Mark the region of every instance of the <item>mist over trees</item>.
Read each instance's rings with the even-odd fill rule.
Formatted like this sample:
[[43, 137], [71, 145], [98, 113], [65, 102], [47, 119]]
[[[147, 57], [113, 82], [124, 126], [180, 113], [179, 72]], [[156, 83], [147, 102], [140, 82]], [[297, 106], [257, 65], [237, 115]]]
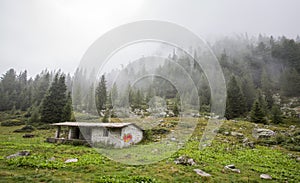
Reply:
[[[73, 76], [59, 72], [50, 72], [45, 70], [33, 78], [27, 78], [27, 71], [17, 72], [13, 69], [8, 70], [0, 79], [0, 111], [19, 110], [28, 112], [34, 122], [40, 120], [46, 123], [71, 120], [72, 110], [96, 115], [106, 115], [100, 111], [113, 110], [113, 106], [129, 106], [131, 110], [145, 110], [150, 107], [151, 101], [155, 96], [167, 101], [166, 107], [176, 115], [180, 115], [180, 107], [187, 105], [197, 106], [198, 101], [201, 105], [197, 112], [210, 112], [210, 88], [207, 78], [201, 68], [194, 60], [178, 50], [174, 50], [164, 62], [157, 63], [146, 58], [131, 63], [121, 69], [116, 69], [102, 76], [100, 81], [94, 82], [95, 72], [88, 73], [84, 70], [77, 69]], [[247, 118], [252, 121], [265, 123], [265, 119], [269, 118], [276, 123], [282, 122], [280, 104], [275, 104], [274, 95], [280, 95], [281, 99], [300, 96], [300, 40], [289, 39], [283, 36], [277, 38], [261, 35], [249, 38], [246, 34], [233, 37], [225, 37], [210, 44], [219, 61], [224, 73], [227, 86], [227, 103], [225, 117], [229, 119], [238, 118]], [[149, 76], [139, 81], [135, 80], [150, 73], [167, 76], [185, 88], [184, 91], [178, 91], [174, 84], [159, 77]], [[198, 93], [192, 92], [185, 80], [177, 75], [183, 72], [179, 69], [184, 69], [189, 74], [197, 89]], [[206, 59], [205, 53], [198, 48], [191, 48], [194, 53], [194, 57], [198, 59]], [[189, 100], [187, 104], [180, 102], [179, 94]], [[179, 67], [171, 63], [176, 63]]]

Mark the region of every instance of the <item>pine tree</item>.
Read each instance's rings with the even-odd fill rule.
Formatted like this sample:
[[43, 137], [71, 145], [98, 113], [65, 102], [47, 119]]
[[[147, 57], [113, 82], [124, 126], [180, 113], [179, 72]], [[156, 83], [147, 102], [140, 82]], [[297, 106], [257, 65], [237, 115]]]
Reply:
[[272, 122], [276, 124], [282, 123], [282, 114], [279, 106], [277, 105], [273, 105], [272, 110]]
[[119, 101], [119, 96], [118, 89], [116, 83], [114, 83], [112, 87], [110, 93], [109, 91], [108, 102], [108, 108], [112, 109], [115, 104], [116, 106]]
[[1, 78], [1, 86], [3, 94], [4, 95], [2, 99], [1, 97], [1, 104], [3, 101], [3, 109], [1, 110], [12, 110], [12, 109], [14, 106], [16, 110], [16, 103], [18, 99], [19, 98], [16, 90], [17, 88], [17, 80], [16, 73], [14, 69], [9, 69]]
[[106, 108], [107, 95], [106, 82], [105, 77], [103, 74], [101, 77], [101, 80], [98, 85], [96, 89], [95, 97], [96, 103], [96, 107], [99, 115], [101, 115], [101, 110], [105, 110]]
[[40, 117], [39, 108], [35, 105], [34, 104], [31, 110], [31, 115], [29, 119], [29, 121], [32, 125], [32, 123], [36, 123], [40, 122]]
[[43, 71], [41, 74], [36, 76], [34, 81], [33, 94], [33, 101], [31, 102], [35, 103], [36, 101], [36, 105], [39, 106], [47, 93], [48, 89], [49, 91], [51, 77], [48, 71]]
[[180, 114], [179, 107], [180, 100], [178, 95], [177, 95], [174, 102], [173, 111], [174, 115], [177, 116]]
[[228, 84], [227, 98], [226, 107], [225, 117], [228, 119], [231, 119], [239, 117], [243, 115], [245, 111], [245, 101], [241, 90], [235, 77], [233, 76], [232, 76]]
[[271, 91], [272, 89], [271, 81], [270, 81], [266, 71], [264, 68], [261, 75], [261, 87], [263, 92], [265, 96], [266, 104], [267, 109], [271, 109], [272, 106], [274, 101], [273, 102], [273, 97], [272, 97], [273, 95]]
[[259, 123], [266, 123], [265, 115], [261, 107], [261, 103], [260, 105], [259, 100], [256, 100], [253, 105], [252, 108], [250, 115], [250, 119], [252, 122]]
[[104, 123], [110, 122], [109, 121], [109, 111], [107, 111], [109, 110], [105, 111], [104, 116], [101, 121]]
[[242, 83], [242, 90], [245, 98], [246, 110], [249, 111], [250, 111], [253, 104], [255, 100], [256, 94], [256, 93], [252, 77], [250, 76], [252, 75], [246, 75], [244, 78], [244, 79]]
[[71, 93], [69, 92], [68, 94], [66, 103], [63, 110], [63, 114], [61, 122], [62, 121], [71, 121], [73, 109], [72, 111], [72, 102]]
[[56, 74], [54, 80], [51, 85], [42, 103], [41, 114], [41, 121], [47, 123], [53, 123], [62, 121], [63, 119], [64, 108], [66, 104], [66, 92], [65, 77], [64, 75]]
[[257, 95], [256, 99], [258, 100], [260, 107], [264, 115], [266, 116], [268, 112], [268, 109], [267, 104], [268, 106], [266, 99], [265, 100], [265, 95], [263, 93], [259, 88], [257, 91]]
[[95, 112], [93, 111], [92, 110], [95, 104], [95, 97], [94, 88], [94, 84], [92, 83], [89, 89], [88, 98], [88, 102], [87, 111], [90, 112]]

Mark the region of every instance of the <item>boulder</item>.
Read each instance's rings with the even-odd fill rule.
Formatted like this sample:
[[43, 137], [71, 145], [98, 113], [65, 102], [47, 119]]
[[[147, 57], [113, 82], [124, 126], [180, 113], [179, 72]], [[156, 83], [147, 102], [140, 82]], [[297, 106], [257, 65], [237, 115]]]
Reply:
[[244, 147], [250, 146], [248, 147], [252, 148], [256, 147], [254, 146], [254, 142], [250, 141], [249, 140], [248, 138], [244, 138], [242, 142]]
[[34, 134], [25, 134], [21, 137], [26, 138], [33, 138], [34, 136]]
[[291, 125], [290, 127], [289, 125], [289, 129], [293, 130], [297, 127], [295, 125]]
[[74, 159], [68, 159], [64, 162], [66, 163], [69, 163], [78, 162], [78, 159], [76, 158], [72, 158]]
[[190, 165], [191, 166], [196, 164], [194, 160], [191, 158], [187, 156], [181, 156], [179, 157], [175, 160], [174, 161], [175, 164]]
[[269, 129], [259, 128], [258, 129], [254, 129], [252, 134], [254, 138], [258, 139], [259, 138], [267, 138], [271, 137], [275, 135], [275, 132]]
[[23, 151], [18, 152], [14, 154], [8, 156], [5, 158], [9, 159], [21, 156], [29, 156], [30, 155], [30, 151], [23, 150]]
[[236, 166], [232, 164], [230, 165], [226, 165], [224, 168], [224, 170], [228, 170], [233, 172], [240, 173], [240, 170], [235, 167]]
[[194, 169], [195, 172], [199, 175], [203, 177], [210, 177], [211, 175], [199, 169]]
[[244, 134], [237, 132], [231, 132], [231, 135], [237, 137], [243, 137], [244, 135]]
[[57, 159], [54, 157], [52, 157], [47, 160], [49, 161], [55, 161]]
[[260, 178], [263, 179], [271, 180], [272, 178], [270, 175], [266, 174], [262, 174], [261, 173]]

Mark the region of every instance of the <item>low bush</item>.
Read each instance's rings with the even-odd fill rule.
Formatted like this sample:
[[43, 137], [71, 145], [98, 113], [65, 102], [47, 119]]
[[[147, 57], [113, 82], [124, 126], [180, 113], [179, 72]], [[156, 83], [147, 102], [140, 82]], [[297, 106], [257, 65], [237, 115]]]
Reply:
[[98, 183], [153, 183], [158, 182], [155, 179], [147, 177], [141, 176], [100, 176], [102, 177], [95, 178], [95, 180], [94, 181]]
[[16, 126], [25, 125], [25, 122], [18, 119], [12, 119], [8, 120], [1, 122], [1, 126]]
[[34, 127], [30, 125], [27, 125], [25, 126], [20, 129], [15, 130], [14, 132], [31, 132], [35, 130], [35, 128]]
[[47, 130], [53, 128], [53, 126], [51, 126], [48, 124], [41, 124], [37, 125], [33, 125], [36, 126], [36, 129], [41, 130]]

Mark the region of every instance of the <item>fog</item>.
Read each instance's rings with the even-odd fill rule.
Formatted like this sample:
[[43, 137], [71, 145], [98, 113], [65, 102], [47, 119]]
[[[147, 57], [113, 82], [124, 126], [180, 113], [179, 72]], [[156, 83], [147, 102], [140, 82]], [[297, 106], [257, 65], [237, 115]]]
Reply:
[[268, 35], [279, 36], [284, 35], [291, 38], [295, 38], [299, 34], [300, 26], [298, 7], [300, 7], [300, 2], [296, 0], [288, 0], [284, 1], [272, 0], [247, 0], [243, 1], [237, 0], [206, 0], [202, 1], [196, 0], [181, 1], [177, 0], [155, 0], [147, 1], [143, 0], [119, 1], [115, 0], [111, 1], [95, 1], [71, 0], [67, 1], [57, 0], [0, 0], [0, 73], [2, 74], [10, 68], [15, 68], [17, 71], [28, 70], [28, 75], [33, 76], [46, 68], [50, 70], [61, 69], [65, 72], [73, 73], [79, 64], [83, 55], [90, 45], [99, 37], [106, 32], [117, 26], [134, 21], [144, 20], [146, 19], [168, 21], [181, 25], [207, 40], [212, 41], [220, 37], [235, 34], [240, 34], [257, 35], [260, 33]]

